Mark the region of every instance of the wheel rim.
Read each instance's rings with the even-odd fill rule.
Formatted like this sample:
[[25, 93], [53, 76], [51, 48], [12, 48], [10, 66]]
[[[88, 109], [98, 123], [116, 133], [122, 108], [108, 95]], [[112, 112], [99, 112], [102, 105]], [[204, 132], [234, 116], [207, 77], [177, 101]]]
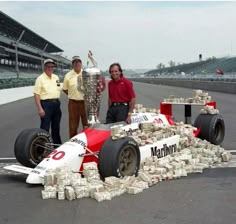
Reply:
[[133, 175], [137, 167], [137, 162], [138, 158], [136, 150], [133, 146], [129, 145], [125, 147], [124, 147], [121, 152], [119, 156], [119, 170], [122, 176], [129, 176]]
[[38, 164], [40, 162], [49, 154], [51, 153], [51, 150], [48, 150], [43, 147], [46, 147], [46, 143], [50, 143], [50, 142], [47, 137], [42, 136], [38, 136], [33, 140], [31, 145], [30, 148], [30, 157], [34, 162]]

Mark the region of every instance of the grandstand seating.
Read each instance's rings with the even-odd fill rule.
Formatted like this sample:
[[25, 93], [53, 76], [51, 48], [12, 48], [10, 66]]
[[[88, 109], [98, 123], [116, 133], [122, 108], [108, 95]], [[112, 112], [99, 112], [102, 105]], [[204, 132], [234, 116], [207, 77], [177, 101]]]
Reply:
[[[160, 69], [156, 69], [148, 71], [145, 74], [146, 77], [159, 77], [163, 76], [165, 78], [168, 76], [180, 76], [180, 74], [184, 74], [186, 76], [198, 76], [202, 77], [202, 75], [206, 76], [207, 75], [215, 75], [217, 70], [217, 69], [221, 69], [224, 73], [224, 74], [230, 76], [231, 74], [231, 78], [234, 78], [236, 73], [236, 57], [224, 57], [220, 58], [216, 58], [210, 59], [203, 61], [201, 61], [185, 64], [169, 67], [164, 68]], [[220, 79], [224, 79], [223, 77]]]
[[[62, 74], [71, 67], [71, 61], [60, 55], [64, 51], [54, 44], [40, 36], [31, 30], [12, 18], [0, 11], [0, 78], [10, 77], [14, 76], [21, 77], [27, 77], [32, 71], [34, 75], [35, 74], [39, 74], [42, 69], [43, 60], [47, 58], [51, 58], [55, 61], [57, 66], [56, 71], [57, 74]], [[15, 76], [11, 73], [15, 72]]]

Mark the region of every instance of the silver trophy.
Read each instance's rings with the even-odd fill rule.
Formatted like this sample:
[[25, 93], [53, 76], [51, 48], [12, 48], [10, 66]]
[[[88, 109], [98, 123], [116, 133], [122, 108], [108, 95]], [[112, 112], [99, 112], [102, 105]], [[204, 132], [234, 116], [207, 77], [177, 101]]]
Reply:
[[101, 97], [102, 81], [102, 75], [100, 70], [96, 67], [92, 67], [90, 68], [88, 67], [83, 70], [82, 75], [82, 85], [80, 85], [79, 80], [78, 78], [78, 87], [82, 86], [84, 94], [84, 98], [86, 107], [86, 111], [88, 120], [88, 124], [92, 125], [90, 124], [100, 123], [99, 118], [98, 120], [99, 114]]

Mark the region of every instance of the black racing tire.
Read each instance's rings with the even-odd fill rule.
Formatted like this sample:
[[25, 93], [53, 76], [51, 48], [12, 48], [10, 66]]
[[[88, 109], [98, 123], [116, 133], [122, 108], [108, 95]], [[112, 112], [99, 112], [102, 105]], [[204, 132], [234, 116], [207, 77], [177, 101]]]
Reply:
[[224, 139], [225, 133], [225, 126], [223, 118], [220, 114], [199, 114], [194, 123], [194, 126], [198, 128], [200, 128], [200, 132], [198, 136], [200, 139], [204, 139], [208, 141], [213, 144], [218, 145], [222, 143]]
[[133, 139], [129, 137], [121, 138], [122, 139], [113, 140], [110, 136], [104, 143], [99, 153], [99, 157], [98, 166], [101, 177], [103, 178], [111, 176], [121, 177], [126, 176], [130, 176], [134, 175], [137, 176], [140, 165], [140, 154], [139, 147], [136, 141]]
[[33, 129], [28, 129], [24, 130], [20, 133], [16, 139], [14, 146], [14, 150], [15, 156], [18, 162], [27, 167], [29, 167], [33, 168], [39, 164], [51, 151], [46, 149], [40, 146], [45, 146], [46, 143], [53, 143], [53, 141], [50, 134], [46, 131], [42, 129], [36, 128]]
[[22, 150], [21, 146], [25, 143], [23, 142], [25, 138], [24, 135], [31, 129], [26, 129], [22, 131], [21, 130], [20, 135], [19, 133], [15, 141], [14, 148], [14, 153], [17, 160], [17, 161], [23, 165], [24, 165], [24, 162], [22, 158]]

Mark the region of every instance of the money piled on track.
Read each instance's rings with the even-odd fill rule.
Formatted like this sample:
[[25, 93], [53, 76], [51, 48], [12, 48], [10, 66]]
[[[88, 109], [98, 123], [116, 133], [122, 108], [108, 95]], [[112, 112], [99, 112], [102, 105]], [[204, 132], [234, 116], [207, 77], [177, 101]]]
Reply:
[[43, 199], [56, 198], [60, 200], [73, 200], [85, 197], [90, 197], [100, 202], [106, 200], [110, 200], [114, 197], [119, 196], [125, 193], [132, 194], [137, 194], [150, 187], [159, 183], [159, 182], [178, 178], [185, 176], [191, 173], [202, 173], [204, 169], [212, 167], [212, 165], [217, 163], [226, 162], [231, 159], [231, 154], [223, 149], [222, 147], [214, 145], [204, 140], [194, 137], [193, 133], [194, 127], [190, 125], [183, 124], [183, 122], [178, 122], [175, 126], [165, 127], [166, 126], [160, 127], [153, 123], [146, 123], [141, 125], [139, 130], [133, 132], [131, 136], [141, 145], [150, 144], [160, 139], [166, 138], [176, 134], [180, 134], [180, 141], [177, 151], [162, 158], [154, 157], [148, 157], [141, 163], [139, 172], [137, 177], [131, 176], [127, 176], [123, 178], [112, 177], [108, 177], [103, 181], [101, 180], [96, 162], [86, 163], [83, 164], [83, 178], [79, 173], [74, 173], [67, 167], [62, 167], [55, 169], [48, 170], [44, 178], [44, 190], [41, 191]]
[[[55, 169], [51, 169], [47, 171], [44, 177], [44, 189], [41, 193], [43, 199], [56, 198], [60, 200], [73, 200], [85, 197], [90, 197], [100, 202], [106, 200], [110, 200], [114, 197], [119, 196], [125, 193], [132, 194], [140, 193], [144, 190], [163, 181], [179, 178], [187, 175], [191, 173], [202, 173], [204, 169], [212, 167], [215, 164], [229, 161], [232, 156], [229, 152], [224, 150], [222, 147], [214, 145], [204, 140], [194, 137], [193, 132], [196, 128], [188, 124], [181, 122], [176, 122], [176, 126], [160, 126], [156, 123], [150, 123], [146, 122], [140, 124], [138, 129], [129, 133], [125, 132], [122, 125], [115, 125], [111, 127], [111, 135], [113, 140], [125, 137], [129, 134], [141, 147], [148, 144], [152, 144], [156, 141], [176, 135], [180, 135], [179, 147], [176, 152], [162, 158], [154, 157], [147, 157], [141, 164], [137, 177], [131, 176], [126, 176], [122, 178], [112, 177], [107, 177], [103, 182], [100, 178], [100, 175], [97, 167], [97, 163], [93, 162], [83, 164], [83, 176], [78, 173], [74, 173], [67, 167], [62, 167]], [[201, 90], [193, 90], [193, 98], [178, 98], [171, 96], [163, 101], [165, 102], [196, 103], [204, 103], [209, 102], [211, 98], [208, 93]], [[159, 110], [148, 108], [144, 108], [142, 104], [135, 104], [134, 113], [139, 112], [148, 112], [159, 113]], [[210, 106], [205, 106], [200, 113], [211, 114], [217, 114], [219, 111]]]

